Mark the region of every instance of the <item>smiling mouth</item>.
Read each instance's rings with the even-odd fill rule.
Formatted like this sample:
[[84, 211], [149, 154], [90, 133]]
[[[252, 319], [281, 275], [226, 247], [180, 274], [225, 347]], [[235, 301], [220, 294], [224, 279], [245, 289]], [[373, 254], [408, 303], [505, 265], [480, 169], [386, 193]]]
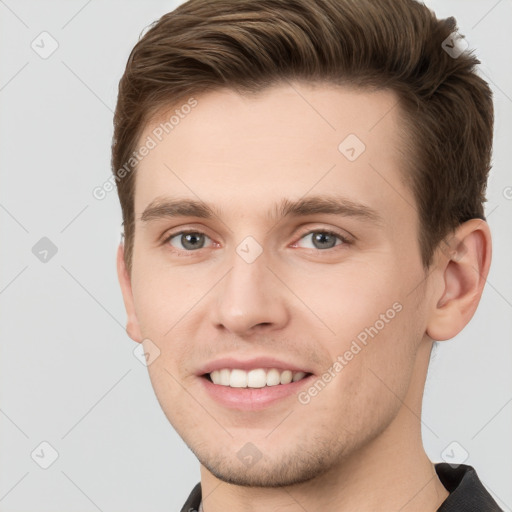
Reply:
[[274, 368], [267, 369], [263, 368], [259, 368], [248, 371], [240, 369], [235, 369], [223, 368], [225, 369], [215, 370], [210, 373], [204, 374], [203, 377], [216, 385], [234, 388], [261, 388], [288, 384], [299, 381], [307, 377], [312, 374], [300, 371], [282, 370]]

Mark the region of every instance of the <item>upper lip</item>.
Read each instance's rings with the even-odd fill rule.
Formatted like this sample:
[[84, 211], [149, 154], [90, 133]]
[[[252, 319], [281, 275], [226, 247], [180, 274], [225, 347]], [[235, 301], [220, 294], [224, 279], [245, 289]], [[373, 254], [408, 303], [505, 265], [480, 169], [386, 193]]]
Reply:
[[305, 373], [312, 373], [310, 370], [304, 367], [272, 357], [258, 357], [246, 360], [242, 360], [231, 357], [223, 357], [207, 363], [198, 370], [198, 375], [210, 374], [212, 371], [224, 369], [239, 369], [247, 371], [262, 368], [274, 368], [281, 371], [288, 370], [295, 372], [301, 371]]

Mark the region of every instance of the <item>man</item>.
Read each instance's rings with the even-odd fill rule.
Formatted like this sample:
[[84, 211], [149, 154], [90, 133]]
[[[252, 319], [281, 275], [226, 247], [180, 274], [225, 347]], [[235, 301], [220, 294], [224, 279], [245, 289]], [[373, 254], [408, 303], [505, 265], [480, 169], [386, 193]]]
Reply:
[[126, 330], [133, 340], [143, 343], [152, 384], [165, 415], [201, 463], [201, 480], [181, 510], [288, 511], [403, 511], [500, 510], [469, 465], [432, 464], [423, 449], [421, 437], [421, 400], [433, 342], [453, 338], [472, 318], [482, 293], [491, 260], [491, 240], [483, 209], [492, 142], [493, 110], [490, 88], [475, 72], [476, 58], [462, 50], [454, 19], [439, 20], [424, 6], [411, 0], [236, 0], [191, 0], [157, 21], [133, 49], [119, 87], [112, 161], [123, 213], [124, 243], [118, 249], [118, 273], [128, 317]]

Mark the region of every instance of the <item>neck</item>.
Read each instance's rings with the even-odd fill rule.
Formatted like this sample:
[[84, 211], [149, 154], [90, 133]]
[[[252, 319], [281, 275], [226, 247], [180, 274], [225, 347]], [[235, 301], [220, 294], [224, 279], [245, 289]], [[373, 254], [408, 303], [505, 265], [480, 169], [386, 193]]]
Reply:
[[368, 512], [378, 510], [399, 510], [403, 512], [435, 512], [447, 497], [448, 493], [437, 477], [434, 466], [424, 452], [421, 436], [421, 399], [431, 347], [425, 344], [418, 354], [413, 375], [422, 375], [421, 379], [413, 380], [405, 399], [396, 417], [381, 434], [363, 447], [342, 460], [329, 471], [305, 483], [280, 488], [257, 488], [237, 486], [220, 481], [201, 465], [201, 478], [204, 512], [219, 512], [227, 509], [243, 512], [272, 512], [276, 511], [299, 512], [306, 510], [327, 510]]

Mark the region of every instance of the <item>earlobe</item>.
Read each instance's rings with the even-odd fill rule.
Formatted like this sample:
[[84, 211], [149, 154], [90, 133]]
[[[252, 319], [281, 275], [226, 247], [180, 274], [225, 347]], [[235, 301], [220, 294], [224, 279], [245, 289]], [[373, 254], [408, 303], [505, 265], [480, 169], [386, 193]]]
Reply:
[[491, 259], [491, 237], [488, 225], [485, 221], [478, 219], [472, 219], [459, 226], [449, 241], [442, 241], [438, 249], [440, 265], [443, 265], [442, 280], [439, 293], [433, 299], [433, 309], [427, 327], [427, 334], [432, 340], [441, 341], [452, 338], [462, 330], [472, 318], [480, 300], [489, 270]]
[[133, 298], [131, 279], [125, 264], [124, 253], [124, 247], [122, 243], [120, 243], [117, 252], [117, 272], [127, 316], [126, 332], [132, 340], [140, 343], [142, 340], [139, 323], [136, 315]]

